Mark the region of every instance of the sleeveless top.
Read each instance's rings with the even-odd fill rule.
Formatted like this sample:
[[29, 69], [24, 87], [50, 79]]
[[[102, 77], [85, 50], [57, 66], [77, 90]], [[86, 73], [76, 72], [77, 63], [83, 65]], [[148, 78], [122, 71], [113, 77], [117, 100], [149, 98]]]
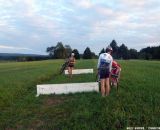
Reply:
[[70, 56], [69, 61], [69, 65], [74, 65], [75, 58], [71, 58]]

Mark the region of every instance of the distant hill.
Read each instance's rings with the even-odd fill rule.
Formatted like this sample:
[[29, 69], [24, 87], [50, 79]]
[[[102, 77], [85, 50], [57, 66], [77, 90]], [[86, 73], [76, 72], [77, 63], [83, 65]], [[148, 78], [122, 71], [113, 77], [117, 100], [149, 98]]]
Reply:
[[32, 54], [27, 54], [13, 53], [0, 53], [0, 60], [6, 60], [21, 61], [29, 61], [40, 60], [44, 60], [49, 59], [49, 56], [48, 55], [44, 55]]
[[5, 56], [3, 57], [8, 56], [6, 57], [11, 56], [11, 57], [14, 56], [12, 57], [19, 56], [35, 56], [33, 57], [37, 56], [40, 57], [38, 56], [45, 57], [48, 55], [44, 55], [32, 54], [27, 54], [13, 53], [0, 53], [0, 56]]

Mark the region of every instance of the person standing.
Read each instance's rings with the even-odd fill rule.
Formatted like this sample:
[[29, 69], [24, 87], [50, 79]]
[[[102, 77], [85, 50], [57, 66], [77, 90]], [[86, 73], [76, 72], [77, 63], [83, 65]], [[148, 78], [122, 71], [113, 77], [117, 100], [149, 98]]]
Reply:
[[74, 67], [75, 61], [74, 53], [71, 53], [71, 57], [70, 55], [69, 59], [68, 63], [69, 61], [68, 65], [68, 69], [69, 77], [72, 78], [72, 71]]
[[100, 55], [99, 57], [97, 66], [98, 72], [100, 76], [101, 89], [101, 93], [103, 97], [106, 96], [108, 96], [110, 92], [110, 80], [109, 82], [110, 78], [110, 75], [112, 67], [112, 63], [113, 59], [111, 55], [112, 51], [112, 47], [108, 46], [106, 49], [106, 52], [101, 54]]

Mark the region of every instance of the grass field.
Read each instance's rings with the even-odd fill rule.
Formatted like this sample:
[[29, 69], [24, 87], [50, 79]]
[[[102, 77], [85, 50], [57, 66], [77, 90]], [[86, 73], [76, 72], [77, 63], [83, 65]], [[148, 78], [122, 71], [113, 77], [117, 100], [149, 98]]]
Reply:
[[[72, 80], [63, 75], [56, 75], [60, 66], [63, 62], [63, 60], [54, 60], [56, 61], [48, 60], [50, 61], [28, 62], [22, 62], [0, 63], [0, 129], [9, 130], [24, 130], [26, 129], [49, 130], [107, 130], [126, 129], [126, 127], [139, 126], [147, 128], [152, 126], [156, 127], [160, 126], [160, 61], [141, 61], [135, 60], [119, 61], [122, 67], [122, 71], [120, 83], [120, 88], [117, 94], [116, 89], [112, 88], [110, 96], [102, 98], [100, 94], [95, 92], [85, 93], [80, 93], [65, 95], [54, 95], [35, 97], [36, 93], [36, 84], [45, 83], [57, 83], [80, 82], [89, 82], [95, 81], [95, 74], [79, 75], [74, 76]], [[92, 68], [96, 69], [97, 60], [81, 60], [76, 62], [76, 68]]]

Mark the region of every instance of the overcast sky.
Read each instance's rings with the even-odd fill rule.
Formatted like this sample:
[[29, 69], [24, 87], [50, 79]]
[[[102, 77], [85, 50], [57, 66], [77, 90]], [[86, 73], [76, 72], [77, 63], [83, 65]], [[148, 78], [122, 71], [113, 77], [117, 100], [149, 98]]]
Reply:
[[59, 41], [61, 41], [65, 44], [69, 44], [73, 49], [76, 48], [82, 53], [87, 46], [91, 48], [91, 50], [97, 53], [104, 47], [105, 47], [114, 39], [117, 41], [118, 45], [124, 43], [130, 48], [134, 48], [138, 50], [144, 47], [158, 45], [160, 45], [160, 0], [0, 0], [0, 53], [8, 52], [13, 53], [24, 53], [45, 54], [46, 47], [54, 45]]

